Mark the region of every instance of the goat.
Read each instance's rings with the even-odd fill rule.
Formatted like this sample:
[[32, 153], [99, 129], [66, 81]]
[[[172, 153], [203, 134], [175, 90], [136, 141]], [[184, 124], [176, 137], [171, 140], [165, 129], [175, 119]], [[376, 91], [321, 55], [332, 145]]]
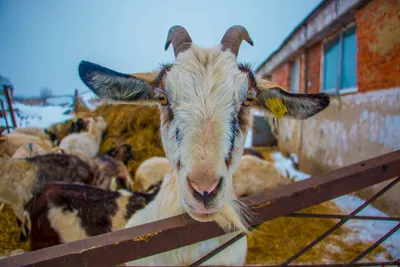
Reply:
[[99, 155], [93, 158], [90, 162], [91, 167], [94, 174], [95, 184], [101, 188], [106, 189], [113, 190], [122, 189], [133, 190], [133, 184], [128, 170], [122, 162], [117, 160], [106, 154], [102, 154], [104, 155]]
[[78, 184], [71, 184], [57, 183], [47, 185], [45, 190], [30, 200], [25, 207], [24, 218], [23, 225], [27, 226], [29, 233], [31, 250], [35, 250], [59, 244], [78, 240], [105, 233], [122, 229], [125, 225], [128, 219], [137, 211], [145, 207], [154, 197], [157, 193], [157, 190], [151, 193], [129, 192], [124, 190], [114, 191], [106, 191], [96, 187]]
[[[182, 26], [174, 26], [169, 30], [165, 49], [172, 43], [175, 56], [174, 64], [164, 65], [159, 72], [131, 75], [120, 73], [86, 61], [81, 62], [78, 69], [82, 81], [98, 96], [112, 101], [134, 103], [157, 103], [161, 111], [161, 137], [165, 153], [173, 171], [164, 178], [160, 194], [149, 206], [133, 216], [128, 225], [132, 226], [186, 212], [194, 219], [200, 221], [215, 221], [226, 230], [235, 228], [245, 232], [247, 228], [245, 217], [248, 212], [236, 200], [233, 191], [233, 181], [232, 177], [242, 155], [247, 132], [251, 119], [250, 107], [257, 107], [273, 114], [277, 117], [285, 116], [297, 119], [306, 119], [320, 112], [329, 105], [329, 96], [323, 93], [315, 94], [294, 94], [286, 91], [276, 84], [256, 77], [247, 65], [238, 64], [237, 57], [241, 42], [245, 40], [252, 45], [253, 43], [246, 29], [241, 26], [234, 26], [227, 30], [219, 45], [213, 48], [207, 49], [194, 45], [187, 31]], [[220, 237], [168, 252], [164, 256], [156, 255], [141, 263], [147, 264], [154, 259], [153, 263], [165, 265], [180, 264], [188, 264], [209, 252], [224, 238], [233, 234], [229, 234], [224, 237]], [[207, 262], [207, 264], [226, 265], [243, 265], [246, 254], [246, 239], [245, 237]], [[159, 207], [161, 202], [167, 208]]]
[[58, 181], [79, 182], [87, 184], [94, 184], [94, 177], [89, 165], [75, 156], [63, 154], [46, 154], [38, 156], [21, 159], [9, 159], [0, 161], [0, 201], [10, 205], [18, 219], [22, 221], [24, 205], [36, 194], [42, 191], [45, 184], [51, 182]]
[[251, 155], [245, 155], [241, 158], [239, 166], [235, 171], [233, 175], [233, 185], [235, 193], [238, 197], [242, 197], [250, 195], [287, 184], [291, 182], [288, 178], [282, 175], [275, 167], [273, 163], [261, 159], [255, 156]]
[[78, 133], [87, 130], [87, 120], [79, 117], [75, 118], [70, 121], [68, 121], [61, 123], [54, 124], [43, 130], [49, 136], [51, 140], [54, 144], [58, 145], [61, 140], [69, 134], [74, 133]]
[[12, 155], [12, 158], [24, 158], [36, 156], [46, 154], [47, 152], [41, 147], [37, 144], [28, 143], [19, 147], [16, 152]]
[[155, 184], [162, 180], [165, 175], [172, 170], [167, 159], [163, 157], [152, 157], [142, 162], [136, 171], [135, 176], [135, 186], [137, 186], [139, 190], [146, 191], [150, 186]]
[[54, 141], [52, 138], [51, 134], [44, 129], [39, 127], [26, 127], [22, 128], [17, 128], [10, 134], [16, 133], [29, 135], [36, 136], [44, 140], [49, 140], [50, 142]]
[[52, 151], [53, 147], [49, 140], [46, 140], [36, 136], [32, 135], [24, 134], [15, 132], [10, 134], [0, 136], [0, 154], [3, 155], [10, 157], [23, 145], [28, 143], [35, 144], [39, 145], [44, 151], [48, 153]]
[[89, 128], [88, 132], [77, 133], [73, 133], [69, 135], [62, 139], [59, 145], [59, 148], [66, 153], [79, 156], [83, 160], [88, 162], [97, 155], [99, 151], [103, 132], [107, 129], [107, 124], [102, 117], [98, 117], [94, 118], [89, 118]]
[[119, 145], [114, 147], [104, 153], [119, 161], [122, 161], [126, 166], [129, 162], [134, 160], [134, 155], [132, 151], [132, 147], [131, 145], [126, 143], [123, 143]]

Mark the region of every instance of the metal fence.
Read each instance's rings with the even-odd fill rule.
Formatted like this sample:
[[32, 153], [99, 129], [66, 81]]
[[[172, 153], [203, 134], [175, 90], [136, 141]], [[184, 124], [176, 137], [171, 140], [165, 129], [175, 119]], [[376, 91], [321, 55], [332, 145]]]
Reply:
[[[391, 153], [358, 163], [304, 180], [269, 191], [253, 195], [241, 200], [258, 215], [257, 222], [249, 221], [250, 226], [255, 227], [261, 222], [268, 221], [283, 216], [298, 218], [318, 218], [341, 219], [338, 223], [291, 257], [277, 266], [391, 266], [400, 265], [400, 259], [390, 262], [379, 262], [359, 263], [359, 261], [388, 238], [400, 228], [400, 218], [396, 217], [358, 216], [359, 212], [400, 181], [400, 151]], [[96, 236], [89, 238], [15, 256], [0, 261], [0, 266], [38, 266], [42, 267], [69, 266], [111, 266], [160, 253], [195, 243], [224, 234], [223, 230], [214, 223], [201, 223], [193, 220], [185, 214], [131, 228]], [[353, 219], [370, 220], [386, 220], [399, 222], [396, 226], [363, 252], [347, 263], [337, 264], [301, 265], [291, 264], [302, 255], [349, 220]], [[298, 211], [390, 179], [396, 178], [375, 195], [348, 215], [330, 214], [318, 214], [296, 213]], [[239, 234], [234, 238], [194, 263], [190, 266], [197, 266], [244, 236], [244, 234]]]
[[[7, 109], [3, 101], [4, 100], [0, 99], [0, 118], [2, 117], [4, 118], [5, 126], [0, 126], [0, 135], [6, 130], [9, 134], [11, 129], [15, 129], [18, 128], [17, 120], [16, 119], [16, 114], [13, 105], [13, 100], [17, 100], [17, 98], [13, 99], [12, 95], [8, 86], [4, 85], [3, 87], [4, 97], [5, 95], [5, 100], [7, 104]], [[71, 97], [73, 100], [73, 106], [74, 114], [77, 115], [79, 111], [79, 93], [77, 89], [75, 89], [73, 97], [72, 95], [62, 95], [54, 96], [56, 95], [51, 96], [51, 98], [56, 98]], [[46, 101], [49, 97], [45, 97], [47, 98], [37, 98], [39, 99], [43, 99], [41, 100]], [[8, 120], [8, 113], [11, 121], [11, 124]], [[21, 101], [21, 98], [18, 100]]]

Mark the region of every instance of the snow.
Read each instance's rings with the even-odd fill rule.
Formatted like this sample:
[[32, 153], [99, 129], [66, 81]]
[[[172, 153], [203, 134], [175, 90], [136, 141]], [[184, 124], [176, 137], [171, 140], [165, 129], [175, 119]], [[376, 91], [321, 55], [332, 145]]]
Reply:
[[65, 121], [72, 118], [74, 115], [66, 115], [62, 114], [66, 111], [66, 108], [59, 106], [32, 106], [26, 105], [19, 103], [14, 103], [14, 109], [20, 110], [16, 114], [17, 119], [18, 127], [22, 127], [33, 126], [37, 127], [46, 128], [53, 124]]
[[[385, 221], [363, 220], [350, 220], [342, 227], [346, 227], [351, 230], [352, 230], [350, 235], [346, 237], [345, 241], [350, 242], [356, 240], [361, 240], [365, 242], [375, 242], [398, 224], [396, 221]], [[311, 177], [310, 175], [295, 169], [294, 165], [291, 159], [287, 158], [280, 152], [275, 152], [270, 155], [274, 161], [274, 164], [278, 171], [287, 177], [287, 174], [296, 181], [300, 181]], [[350, 213], [364, 203], [365, 201], [354, 195], [345, 195], [332, 200], [343, 212], [345, 215]], [[393, 257], [398, 258], [400, 257], [400, 232], [399, 230], [385, 241], [382, 245]], [[388, 215], [373, 206], [370, 205], [356, 215], [373, 216], [377, 216], [388, 217]], [[376, 260], [391, 260], [384, 258], [384, 254], [380, 256], [383, 257]], [[298, 159], [295, 154], [293, 158]]]
[[85, 102], [83, 104], [87, 106], [88, 108], [92, 110], [96, 108], [101, 102], [95, 102], [98, 104], [94, 104], [91, 100], [96, 100], [99, 98], [91, 91], [88, 91], [81, 93], [80, 96], [81, 101]]
[[53, 97], [49, 98], [46, 100], [49, 105], [66, 105], [64, 106], [72, 105], [73, 103], [73, 97], [71, 96], [64, 96], [62, 97]]
[[[17, 102], [13, 104], [15, 112], [18, 127], [30, 127], [32, 126], [37, 127], [46, 128], [55, 123], [63, 122], [72, 118], [74, 114], [65, 115], [64, 113], [69, 110], [73, 102], [73, 97], [65, 96], [61, 97], [52, 97], [47, 100], [47, 105], [27, 105]], [[92, 110], [97, 107], [100, 102], [94, 103], [89, 100], [97, 99], [94, 93], [88, 91], [80, 94], [80, 98], [88, 108]], [[4, 119], [0, 119], [0, 126], [5, 126], [5, 122]], [[8, 121], [11, 127], [11, 117], [8, 113]]]

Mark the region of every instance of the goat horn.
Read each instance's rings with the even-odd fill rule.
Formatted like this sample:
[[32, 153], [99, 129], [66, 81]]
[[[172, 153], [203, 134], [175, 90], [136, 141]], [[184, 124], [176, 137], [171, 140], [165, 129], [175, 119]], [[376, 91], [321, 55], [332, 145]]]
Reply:
[[181, 26], [175, 25], [170, 28], [168, 33], [167, 40], [165, 46], [165, 50], [167, 50], [172, 41], [175, 57], [180, 53], [185, 51], [189, 49], [192, 43], [192, 40], [189, 35], [185, 28]]
[[252, 40], [249, 35], [248, 31], [242, 26], [236, 25], [229, 28], [224, 35], [221, 41], [222, 46], [222, 50], [224, 50], [230, 49], [237, 57], [241, 43], [244, 39], [246, 41], [252, 46], [254, 45]]

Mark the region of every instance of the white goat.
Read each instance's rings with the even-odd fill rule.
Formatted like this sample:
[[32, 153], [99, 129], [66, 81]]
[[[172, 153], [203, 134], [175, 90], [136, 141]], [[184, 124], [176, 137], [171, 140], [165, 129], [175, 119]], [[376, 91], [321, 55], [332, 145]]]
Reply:
[[167, 159], [163, 157], [152, 157], [142, 162], [136, 171], [134, 180], [139, 190], [146, 191], [151, 186], [156, 184], [163, 179], [166, 174], [172, 170]]
[[11, 134], [15, 133], [31, 135], [36, 136], [44, 140], [48, 140], [51, 141], [50, 138], [50, 137], [43, 128], [37, 127], [24, 127], [22, 128], [16, 128]]
[[100, 148], [100, 144], [102, 140], [102, 133], [107, 129], [107, 124], [102, 117], [98, 117], [94, 118], [89, 118], [89, 125], [88, 132], [74, 133], [70, 134], [60, 141], [59, 147], [62, 151], [68, 154], [76, 155], [87, 162], [88, 162], [94, 157], [98, 154]]
[[[215, 221], [226, 230], [234, 226], [241, 230], [246, 231], [245, 221], [246, 211], [234, 199], [232, 176], [239, 163], [242, 154], [247, 132], [251, 119], [250, 108], [254, 106], [270, 111], [279, 117], [284, 115], [299, 119], [305, 119], [323, 110], [329, 103], [329, 96], [325, 94], [293, 94], [268, 81], [256, 78], [248, 66], [237, 64], [237, 56], [242, 39], [253, 45], [246, 29], [240, 26], [233, 26], [225, 34], [219, 46], [209, 49], [204, 49], [192, 44], [192, 40], [186, 30], [180, 26], [173, 26], [168, 33], [166, 49], [172, 42], [176, 59], [172, 65], [166, 65], [157, 73], [129, 75], [120, 73], [83, 60], [79, 66], [79, 74], [84, 83], [100, 97], [122, 102], [151, 102], [159, 104], [161, 112], [161, 135], [165, 153], [173, 171], [164, 179], [162, 192], [153, 204], [149, 206], [133, 217], [128, 225], [132, 226], [185, 212], [197, 221]], [[154, 263], [165, 265], [191, 263], [217, 246], [223, 238], [227, 239], [233, 235], [229, 235], [201, 242], [195, 245], [168, 252], [164, 256], [156, 255], [140, 263], [145, 265]], [[243, 239], [206, 263], [221, 265], [243, 265], [246, 254], [246, 240]], [[165, 208], [157, 207], [162, 204]]]
[[[138, 211], [128, 222], [125, 228], [131, 227], [163, 219], [182, 214], [186, 212], [180, 201], [180, 192], [178, 188], [177, 178], [172, 172], [165, 176], [158, 194], [154, 200], [143, 209]], [[176, 265], [187, 266], [226, 242], [238, 234], [236, 233], [232, 233], [204, 241], [200, 243], [190, 245], [174, 250], [128, 263], [125, 266], [163, 266], [167, 265], [172, 266]], [[204, 263], [206, 265], [233, 265], [240, 266], [244, 264], [247, 250], [247, 245], [246, 238], [243, 238], [223, 251]], [[229, 223], [222, 217], [225, 215], [229, 218], [234, 211], [230, 206], [226, 205], [221, 212], [223, 215], [218, 222], [223, 226], [229, 227]]]
[[24, 158], [36, 156], [46, 154], [47, 152], [41, 147], [37, 144], [28, 143], [19, 147], [16, 152], [12, 155], [12, 158]]
[[21, 146], [29, 143], [38, 145], [46, 152], [51, 152], [53, 148], [49, 140], [46, 140], [36, 136], [32, 135], [24, 134], [15, 132], [7, 135], [4, 135], [0, 136], [0, 155], [11, 157]]
[[288, 184], [292, 181], [286, 177], [281, 174], [275, 167], [272, 163], [252, 155], [245, 155], [241, 158], [239, 166], [235, 172], [233, 176], [233, 183], [235, 192], [238, 197], [242, 197], [278, 187], [282, 185]]

